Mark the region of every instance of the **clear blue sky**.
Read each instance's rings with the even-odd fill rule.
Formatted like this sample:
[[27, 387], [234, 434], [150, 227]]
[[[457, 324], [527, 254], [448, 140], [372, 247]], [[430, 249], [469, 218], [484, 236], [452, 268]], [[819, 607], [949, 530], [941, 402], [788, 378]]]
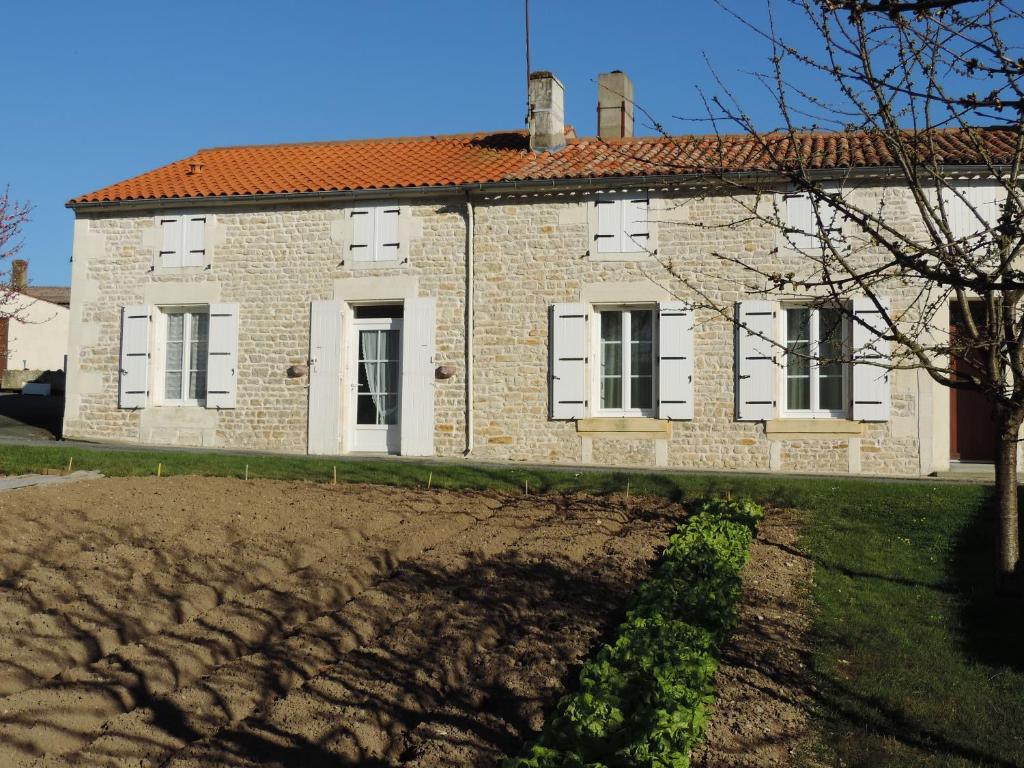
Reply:
[[[249, 0], [150, 2], [117, 0], [13, 3], [5, 3], [0, 62], [0, 186], [10, 184], [13, 196], [36, 206], [23, 235], [32, 283], [67, 284], [73, 216], [63, 205], [67, 199], [182, 157], [208, 146], [459, 132], [522, 127], [526, 108], [522, 0], [407, 0], [276, 2]], [[532, 68], [553, 70], [565, 84], [567, 118], [581, 135], [595, 133], [596, 74], [618, 67], [634, 78], [637, 100], [673, 132], [698, 132], [701, 126], [674, 120], [672, 115], [701, 116], [695, 87], [713, 83], [704, 55], [745, 96], [745, 106], [768, 115], [768, 99], [742, 71], [764, 67], [768, 47], [710, 0], [669, 0], [635, 3], [624, 0], [531, 0]], [[732, 5], [764, 17], [765, 0], [732, 0]]]

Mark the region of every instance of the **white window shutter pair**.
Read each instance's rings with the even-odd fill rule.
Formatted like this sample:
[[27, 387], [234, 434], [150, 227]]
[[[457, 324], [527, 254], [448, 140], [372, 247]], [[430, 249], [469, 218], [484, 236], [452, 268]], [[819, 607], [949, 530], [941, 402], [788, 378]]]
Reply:
[[[127, 409], [145, 408], [149, 402], [151, 322], [156, 310], [148, 305], [130, 305], [122, 307], [121, 340], [119, 367], [119, 407]], [[238, 320], [239, 305], [235, 303], [210, 304], [208, 351], [206, 408], [234, 408], [236, 400]]]
[[[830, 233], [831, 240], [834, 244], [841, 239], [842, 220], [838, 210], [822, 198], [815, 200], [811, 193], [802, 191], [788, 194], [784, 197], [786, 208], [785, 212], [787, 236], [789, 243], [798, 250], [813, 250], [821, 248], [823, 243], [820, 233], [824, 230]], [[828, 194], [839, 194], [841, 190], [837, 187], [827, 186], [821, 190]]]
[[888, 312], [889, 306], [888, 298], [878, 298], [878, 305], [868, 297], [858, 297], [853, 300], [854, 319], [851, 336], [853, 361], [853, 395], [852, 418], [861, 421], [888, 421], [890, 409], [890, 372], [887, 367], [891, 361], [890, 342], [880, 337], [887, 332], [887, 323], [881, 311]]
[[159, 267], [204, 266], [206, 254], [206, 231], [207, 217], [203, 215], [187, 215], [185, 216], [168, 216], [160, 217], [159, 222], [161, 233], [161, 245], [158, 257]]
[[631, 194], [601, 195], [595, 201], [597, 216], [596, 249], [598, 253], [632, 253], [645, 251], [648, 247], [650, 230], [649, 219], [649, 200], [646, 194], [640, 193]]
[[[402, 323], [400, 434], [402, 455], [427, 456], [434, 454], [434, 365], [436, 326], [436, 299], [431, 297], [406, 299]], [[340, 432], [342, 421], [342, 305], [339, 301], [312, 301], [310, 318], [308, 433], [307, 451], [311, 454], [331, 455], [340, 452]]]
[[393, 261], [398, 259], [400, 249], [399, 206], [392, 204], [359, 207], [351, 209], [350, 214], [352, 221], [352, 240], [350, 248], [353, 260], [370, 262], [379, 261]]
[[[550, 415], [553, 420], [571, 420], [585, 418], [587, 413], [588, 305], [580, 303], [560, 303], [552, 305], [550, 315]], [[659, 328], [658, 410], [658, 418], [680, 420], [693, 418], [694, 329], [692, 308], [684, 302], [663, 302], [658, 305]]]
[[[780, 375], [775, 364], [779, 351], [776, 334], [779, 303], [771, 301], [744, 301], [737, 304], [736, 412], [738, 421], [760, 421], [776, 417], [776, 383]], [[854, 319], [852, 333], [853, 361], [853, 377], [852, 419], [862, 421], [885, 421], [889, 420], [890, 402], [889, 372], [886, 367], [890, 360], [889, 343], [878, 335], [885, 332], [885, 322], [875, 304], [869, 298], [857, 297], [852, 304]], [[883, 298], [878, 301], [884, 309], [888, 309], [888, 300]]]

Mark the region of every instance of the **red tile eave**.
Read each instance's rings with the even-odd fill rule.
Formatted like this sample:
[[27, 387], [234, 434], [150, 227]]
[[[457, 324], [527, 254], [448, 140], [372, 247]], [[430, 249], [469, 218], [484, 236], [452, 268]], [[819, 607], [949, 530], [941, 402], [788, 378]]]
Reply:
[[[783, 162], [796, 164], [798, 156], [809, 168], [884, 168], [894, 164], [883, 138], [863, 133], [816, 133], [793, 137], [786, 134], [764, 136], [760, 142], [746, 136], [720, 137], [709, 136], [643, 137], [613, 141], [569, 137], [566, 148], [556, 153], [530, 153], [525, 132], [515, 132], [343, 142], [202, 149], [192, 156], [68, 201], [71, 208], [81, 204], [234, 198], [264, 195], [322, 194], [397, 189], [430, 189], [494, 183], [690, 175], [705, 172], [758, 172]], [[964, 132], [945, 130], [932, 133], [936, 151], [950, 163], [981, 164]], [[990, 156], [1009, 157], [1015, 145], [1009, 130], [979, 128], [977, 132]], [[198, 163], [203, 167], [198, 173], [188, 173], [191, 166]]]

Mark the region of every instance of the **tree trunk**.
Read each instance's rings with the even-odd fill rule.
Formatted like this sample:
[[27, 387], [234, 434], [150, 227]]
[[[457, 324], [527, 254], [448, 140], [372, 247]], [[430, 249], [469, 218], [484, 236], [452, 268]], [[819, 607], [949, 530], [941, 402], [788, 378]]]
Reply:
[[1017, 447], [1021, 423], [1024, 418], [1024, 413], [997, 411], [998, 442], [995, 467], [997, 504], [999, 520], [999, 586], [1001, 591], [1015, 592], [1019, 586], [1020, 566], [1020, 534], [1018, 518], [1018, 476]]

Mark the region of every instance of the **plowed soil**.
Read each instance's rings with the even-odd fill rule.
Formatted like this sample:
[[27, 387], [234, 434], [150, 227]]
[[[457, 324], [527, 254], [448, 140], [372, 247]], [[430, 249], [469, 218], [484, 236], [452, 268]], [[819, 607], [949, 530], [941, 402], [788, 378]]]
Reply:
[[621, 619], [621, 610], [684, 511], [669, 502], [562, 496], [517, 496], [204, 478], [106, 479], [0, 494], [0, 766], [493, 766], [531, 737], [601, 635]]

